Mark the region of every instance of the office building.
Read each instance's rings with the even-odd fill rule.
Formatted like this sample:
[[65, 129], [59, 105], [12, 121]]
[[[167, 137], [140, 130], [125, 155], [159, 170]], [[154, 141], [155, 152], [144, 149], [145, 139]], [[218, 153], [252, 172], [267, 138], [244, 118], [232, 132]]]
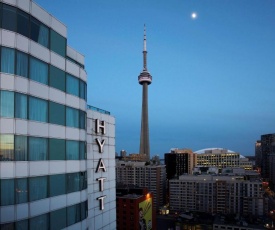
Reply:
[[197, 157], [197, 165], [200, 166], [213, 166], [217, 167], [221, 170], [222, 168], [229, 167], [243, 167], [248, 170], [251, 170], [253, 167], [252, 162], [249, 161], [243, 156], [238, 153], [234, 152], [233, 151], [221, 148], [211, 148], [207, 149], [204, 149], [194, 152], [198, 154]]
[[135, 230], [146, 229], [152, 229], [152, 230], [156, 229], [156, 214], [153, 210], [153, 194], [149, 192], [147, 188], [140, 188], [135, 187], [131, 188], [117, 188], [116, 200], [117, 204], [117, 230], [131, 229]]
[[191, 174], [193, 169], [197, 164], [197, 154], [192, 151], [193, 150], [187, 149], [172, 149], [170, 153], [164, 153], [165, 161], [167, 178], [168, 180], [174, 178], [174, 177], [178, 177], [183, 174]]
[[258, 170], [261, 170], [262, 154], [261, 145], [261, 141], [259, 140], [258, 139], [255, 143], [255, 165]]
[[115, 144], [114, 119], [108, 112], [98, 111], [91, 107], [87, 108], [87, 75], [84, 68], [84, 56], [67, 45], [67, 27], [31, 0], [1, 0], [0, 5], [0, 39], [1, 48], [0, 52], [1, 62], [0, 73], [0, 229], [116, 229], [115, 175]]
[[146, 161], [150, 161], [150, 149], [149, 134], [149, 130], [148, 109], [148, 85], [150, 85], [152, 81], [152, 77], [148, 71], [147, 68], [147, 57], [146, 36], [146, 30], [144, 25], [144, 31], [143, 52], [143, 70], [140, 74], [138, 78], [139, 84], [143, 85], [142, 86], [142, 112], [141, 123], [140, 144], [140, 149], [139, 153], [145, 155], [146, 157]]
[[116, 161], [116, 180], [117, 184], [121, 184], [126, 186], [129, 185], [133, 185], [138, 186], [144, 188], [148, 188], [149, 192], [153, 192], [153, 208], [156, 212], [165, 202], [166, 180], [166, 174], [164, 165], [148, 165], [144, 162], [132, 162]]
[[245, 175], [240, 176], [239, 174], [231, 175], [218, 175], [205, 174], [201, 175], [184, 175], [179, 177], [179, 179], [173, 179], [169, 181], [170, 185], [170, 211], [175, 212], [197, 211], [211, 213], [231, 214], [246, 215], [263, 216], [267, 211], [267, 202], [263, 196], [262, 183], [260, 180], [254, 179], [247, 180]]

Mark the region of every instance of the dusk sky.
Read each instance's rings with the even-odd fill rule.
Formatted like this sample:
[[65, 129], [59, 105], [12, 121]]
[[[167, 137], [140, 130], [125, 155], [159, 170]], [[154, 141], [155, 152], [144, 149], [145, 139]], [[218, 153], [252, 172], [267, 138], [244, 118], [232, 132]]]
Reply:
[[[123, 149], [130, 153], [139, 153], [142, 93], [142, 86], [138, 84], [138, 76], [142, 70], [143, 28], [145, 22], [147, 31], [148, 69], [154, 79], [149, 87], [149, 120], [151, 156], [158, 155], [162, 158], [164, 153], [170, 152], [170, 148], [188, 148], [194, 151], [205, 148], [217, 147], [229, 149], [244, 155], [254, 155], [254, 144], [262, 134], [275, 133], [275, 0], [132, 0], [34, 0], [43, 8], [48, 11], [68, 27], [68, 45], [85, 55], [85, 66], [88, 76], [88, 104], [109, 111], [116, 119], [116, 153]], [[190, 17], [194, 11], [198, 14], [196, 18]]]

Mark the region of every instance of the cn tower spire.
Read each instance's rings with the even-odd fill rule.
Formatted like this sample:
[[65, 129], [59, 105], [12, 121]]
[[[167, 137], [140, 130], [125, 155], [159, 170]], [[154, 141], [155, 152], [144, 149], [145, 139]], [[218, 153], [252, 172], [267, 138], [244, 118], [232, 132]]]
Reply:
[[138, 78], [139, 84], [143, 85], [142, 86], [142, 108], [141, 123], [140, 144], [140, 149], [139, 153], [145, 155], [146, 161], [150, 161], [150, 150], [149, 135], [149, 131], [148, 110], [148, 85], [150, 85], [152, 81], [152, 77], [148, 71], [147, 68], [147, 52], [146, 41], [147, 43], [146, 36], [146, 28], [144, 23], [144, 28], [143, 49], [143, 70], [140, 74]]

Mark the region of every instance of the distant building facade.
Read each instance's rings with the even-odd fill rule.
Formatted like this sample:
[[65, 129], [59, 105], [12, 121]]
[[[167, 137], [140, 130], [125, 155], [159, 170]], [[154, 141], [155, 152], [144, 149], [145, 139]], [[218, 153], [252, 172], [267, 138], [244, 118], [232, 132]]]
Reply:
[[196, 166], [197, 162], [197, 154], [192, 151], [193, 150], [187, 149], [172, 149], [170, 153], [165, 153], [164, 155], [166, 168], [166, 172], [167, 178], [168, 180], [179, 176], [183, 174], [191, 174], [194, 167]]
[[117, 214], [117, 229], [120, 230], [129, 229], [136, 230], [145, 229], [149, 229], [156, 230], [156, 212], [153, 211], [153, 193], [149, 192], [147, 188], [138, 188], [132, 187], [134, 188], [117, 188], [116, 198]]
[[149, 192], [153, 192], [153, 207], [155, 211], [164, 204], [165, 200], [166, 182], [166, 174], [164, 165], [148, 165], [144, 162], [134, 162], [116, 161], [116, 181], [118, 184], [131, 185], [135, 185], [141, 187], [148, 188]]
[[267, 210], [266, 199], [263, 197], [262, 184], [261, 180], [245, 180], [245, 176], [240, 176], [224, 175], [220, 176], [214, 175], [184, 175], [179, 177], [179, 179], [173, 179], [169, 181], [170, 186], [170, 211], [175, 212], [192, 211], [196, 211], [212, 213], [235, 214], [246, 215], [250, 214], [258, 216], [261, 216], [265, 214]]

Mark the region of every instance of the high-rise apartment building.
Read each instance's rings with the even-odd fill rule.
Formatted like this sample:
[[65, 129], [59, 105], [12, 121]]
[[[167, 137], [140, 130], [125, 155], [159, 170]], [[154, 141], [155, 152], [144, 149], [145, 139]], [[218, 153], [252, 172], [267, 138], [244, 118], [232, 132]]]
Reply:
[[154, 210], [156, 210], [163, 205], [165, 201], [166, 181], [166, 174], [164, 165], [148, 165], [144, 162], [131, 162], [117, 161], [116, 166], [116, 181], [118, 184], [129, 185], [134, 185], [145, 188], [148, 188], [149, 191], [153, 193], [153, 206]]
[[170, 153], [166, 153], [164, 154], [166, 169], [167, 178], [168, 180], [179, 176], [183, 174], [191, 174], [193, 169], [197, 164], [197, 154], [192, 151], [193, 150], [187, 149], [172, 149]]
[[116, 229], [115, 176], [115, 131], [115, 120], [109, 113], [103, 111], [99, 112], [87, 108], [87, 77], [84, 67], [84, 56], [67, 45], [67, 28], [55, 18], [31, 0], [0, 0], [0, 7], [0, 102], [0, 229]]
[[220, 176], [207, 174], [209, 175], [184, 175], [179, 177], [179, 179], [173, 179], [169, 181], [170, 185], [170, 211], [176, 212], [191, 211], [196, 211], [214, 213], [248, 215], [263, 216], [267, 211], [266, 199], [263, 197], [262, 182], [259, 180], [254, 179], [250, 180], [245, 180], [245, 176], [231, 175], [224, 175]]

